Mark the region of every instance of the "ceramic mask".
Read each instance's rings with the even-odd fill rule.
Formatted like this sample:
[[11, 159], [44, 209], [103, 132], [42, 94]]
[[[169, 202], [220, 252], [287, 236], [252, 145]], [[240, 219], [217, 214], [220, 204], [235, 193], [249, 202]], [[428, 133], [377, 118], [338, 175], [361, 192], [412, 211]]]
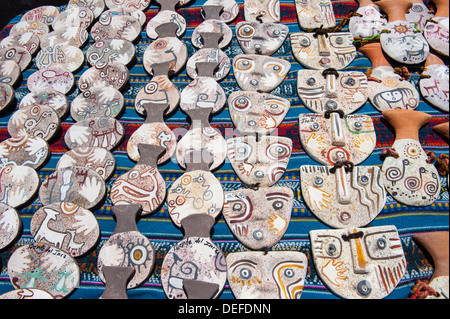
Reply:
[[65, 94], [69, 93], [75, 83], [75, 79], [73, 74], [65, 69], [54, 67], [49, 67], [35, 72], [30, 75], [27, 80], [27, 88], [32, 92], [53, 90]]
[[21, 165], [30, 167], [36, 170], [41, 168], [51, 154], [48, 143], [42, 138], [26, 134], [21, 136], [8, 138], [0, 142], [0, 167], [4, 167], [8, 165]]
[[[208, 290], [210, 293], [204, 295], [202, 299], [213, 299], [217, 298], [223, 289], [226, 281], [227, 272], [226, 261], [224, 256], [220, 249], [214, 243], [209, 236], [210, 231], [215, 221], [213, 217], [205, 214], [200, 213], [188, 216], [181, 221], [182, 227], [186, 233], [183, 239], [172, 247], [165, 256], [161, 269], [161, 280], [162, 286], [166, 295], [169, 299], [187, 299], [189, 292], [185, 283], [187, 281], [194, 281], [202, 285], [204, 290]], [[213, 289], [209, 290], [212, 285]]]
[[294, 197], [294, 193], [290, 188], [273, 186], [274, 187], [264, 187], [257, 190], [247, 189], [240, 189], [225, 193], [225, 201], [223, 213], [224, 218], [233, 234], [242, 244], [252, 250], [265, 250], [270, 248], [279, 242], [286, 232], [290, 220]]
[[372, 119], [366, 115], [347, 115], [342, 118], [337, 113], [333, 112], [328, 119], [324, 115], [312, 114], [300, 114], [299, 119], [300, 137], [300, 141], [307, 154], [316, 161], [324, 165], [329, 165], [333, 166], [337, 161], [351, 161], [355, 166], [364, 161], [372, 152], [376, 143], [376, 135]]
[[267, 93], [261, 93], [249, 91], [235, 91], [228, 96], [228, 106], [231, 118], [237, 130], [242, 134], [249, 133], [251, 134], [256, 133], [266, 135], [270, 134], [277, 129], [284, 119], [290, 108], [290, 103], [287, 99]]
[[60, 249], [73, 257], [78, 257], [85, 254], [96, 245], [100, 235], [100, 227], [93, 213], [89, 210], [68, 202], [56, 202], [39, 208], [33, 215], [30, 225], [30, 231], [36, 242], [51, 245], [56, 248]]
[[118, 90], [122, 89], [128, 82], [129, 76], [129, 69], [124, 65], [120, 63], [114, 62], [109, 62], [103, 65], [98, 64], [86, 70], [80, 77], [78, 81], [78, 86], [80, 91], [84, 91], [96, 88], [110, 86]]
[[61, 157], [58, 161], [55, 168], [57, 169], [64, 169], [72, 166], [85, 167], [90, 169], [94, 171], [102, 177], [105, 181], [109, 179], [113, 174], [115, 172], [116, 164], [115, 158], [111, 152], [103, 148], [99, 147], [77, 147], [65, 153]]
[[68, 202], [87, 209], [94, 207], [102, 201], [106, 193], [106, 185], [104, 179], [97, 173], [89, 168], [83, 167], [71, 166], [71, 167], [59, 169], [47, 176], [39, 189], [39, 199], [43, 205], [48, 205], [57, 202]]
[[258, 141], [255, 136], [248, 135], [248, 136], [232, 138], [227, 140], [228, 146], [228, 158], [232, 166], [242, 183], [251, 186], [264, 187], [268, 187], [278, 182], [286, 170], [292, 150], [292, 140], [286, 137], [272, 136], [261, 136]]
[[425, 100], [430, 103], [437, 108], [446, 113], [450, 112], [449, 111], [449, 67], [444, 64], [434, 64], [430, 65], [427, 65], [425, 70], [421, 73], [427, 77], [421, 77], [419, 81], [419, 88], [422, 95]]
[[32, 57], [28, 50], [24, 47], [20, 46], [13, 46], [11, 47], [5, 47], [0, 49], [0, 62], [7, 61], [13, 61], [19, 65], [21, 72], [23, 72], [29, 66], [32, 61]]
[[98, 64], [103, 65], [109, 62], [117, 62], [122, 64], [127, 65], [135, 58], [136, 50], [134, 45], [131, 41], [123, 39], [107, 39], [103, 40], [100, 40], [94, 43], [90, 46], [86, 52], [86, 56], [87, 60], [91, 66]]
[[329, 166], [304, 165], [300, 167], [300, 178], [302, 195], [305, 203], [317, 218], [329, 226], [333, 228], [363, 227], [367, 225], [380, 213], [384, 206], [386, 201], [386, 195], [382, 179], [383, 176], [379, 167], [373, 166], [354, 166], [351, 172], [347, 172], [344, 166], [334, 170]]
[[367, 38], [371, 38], [375, 36], [380, 34], [381, 30], [384, 29], [387, 23], [387, 19], [383, 18], [377, 5], [372, 3], [372, 5], [360, 6], [356, 12], [357, 14], [350, 17], [349, 24], [349, 30], [354, 37]]
[[298, 71], [297, 80], [297, 92], [303, 104], [311, 111], [316, 113], [323, 114], [327, 111], [336, 110], [341, 110], [346, 114], [351, 114], [365, 104], [368, 98], [367, 79], [365, 73], [354, 71], [344, 71], [324, 70], [326, 71], [302, 69]]
[[213, 6], [217, 6], [215, 5], [223, 6], [223, 10], [221, 12], [219, 17], [222, 22], [228, 23], [232, 21], [238, 16], [240, 11], [239, 6], [235, 0], [207, 0], [204, 4], [203, 6], [208, 6], [206, 5]]
[[40, 180], [36, 170], [30, 167], [21, 165], [7, 165], [0, 168], [0, 203], [16, 208], [25, 204], [33, 198], [38, 190], [40, 185]]
[[310, 231], [311, 250], [315, 268], [320, 278], [332, 292], [343, 298], [350, 299], [382, 299], [389, 295], [394, 289], [402, 278], [406, 270], [406, 261], [401, 240], [395, 226], [378, 226], [366, 228], [327, 229]]
[[298, 61], [302, 65], [306, 68], [315, 69], [322, 69], [333, 68], [337, 70], [340, 70], [348, 66], [354, 59], [356, 55], [356, 49], [353, 43], [353, 35], [349, 32], [341, 32], [320, 34], [300, 32], [300, 33], [291, 33], [291, 43], [293, 55]]
[[68, 27], [80, 27], [86, 29], [90, 27], [94, 19], [94, 14], [90, 9], [83, 7], [72, 7], [74, 8], [67, 9], [56, 16], [53, 20], [51, 25], [54, 30], [64, 29]]
[[52, 23], [55, 17], [60, 14], [60, 12], [58, 8], [54, 6], [48, 5], [49, 6], [45, 5], [44, 6], [40, 6], [31, 10], [27, 11], [21, 18], [20, 21], [37, 21], [42, 22], [50, 26]]
[[140, 204], [142, 208], [141, 216], [145, 216], [151, 214], [159, 208], [164, 201], [166, 194], [166, 187], [164, 179], [158, 170], [157, 165], [157, 160], [165, 150], [163, 146], [144, 144], [138, 144], [138, 148], [140, 155], [140, 159], [134, 167], [122, 175], [118, 177], [112, 186], [110, 194], [111, 202], [115, 205]]
[[300, 299], [303, 291], [303, 287], [308, 267], [308, 261], [306, 255], [300, 252], [294, 251], [284, 251], [250, 252], [241, 252], [231, 253], [227, 255], [226, 260], [228, 269], [227, 276], [230, 287], [234, 295], [238, 299]]
[[[1, 48], [17, 46], [25, 48], [32, 56], [37, 53], [40, 47], [44, 47], [47, 45], [43, 45], [42, 40], [35, 34], [28, 32], [29, 33], [21, 34], [11, 35], [1, 40], [0, 45]], [[40, 36], [43, 37], [45, 36]]]
[[29, 93], [23, 97], [19, 104], [19, 109], [29, 106], [40, 105], [51, 107], [57, 114], [60, 119], [64, 119], [69, 112], [70, 104], [65, 94], [51, 89], [45, 90], [40, 90], [36, 89], [35, 91]]
[[93, 117], [78, 122], [69, 127], [64, 136], [64, 142], [69, 149], [73, 149], [78, 147], [95, 146], [101, 147], [109, 150], [113, 150], [120, 144], [124, 137], [124, 129], [121, 123], [114, 118], [108, 117]]
[[8, 274], [12, 284], [17, 289], [23, 288], [38, 289], [46, 291], [52, 295], [55, 299], [61, 299], [68, 295], [74, 290], [79, 287], [80, 281], [80, 270], [75, 259], [68, 254], [50, 245], [35, 243], [30, 243], [15, 250], [8, 260]]
[[280, 4], [279, 0], [244, 0], [244, 16], [246, 21], [257, 22], [281, 22], [280, 13]]
[[4, 204], [0, 202], [0, 225], [3, 225], [0, 229], [0, 251], [2, 251], [18, 238], [20, 236], [20, 232], [22, 228], [22, 222], [20, 217], [18, 213], [14, 208]]
[[140, 232], [136, 224], [136, 219], [141, 213], [141, 206], [138, 204], [129, 204], [125, 205], [115, 205], [111, 208], [117, 221], [114, 231], [108, 239], [102, 246], [98, 254], [97, 265], [99, 278], [104, 282], [106, 281], [106, 275], [105, 271], [107, 267], [132, 267], [134, 272], [126, 286], [127, 289], [131, 289], [140, 285], [148, 279], [155, 265], [155, 251], [152, 244], [149, 239]]
[[139, 21], [135, 18], [131, 16], [127, 15], [119, 15], [108, 12], [103, 12], [100, 16], [97, 22], [91, 27], [90, 34], [94, 42], [107, 39], [123, 39], [131, 41], [131, 42], [137, 39], [140, 34], [142, 29]]
[[426, 24], [428, 20], [434, 17], [434, 15], [432, 11], [420, 0], [416, 2], [415, 2], [406, 14], [405, 14], [407, 21], [411, 22], [416, 24], [416, 28], [422, 31], [423, 31]]
[[236, 37], [242, 50], [246, 54], [251, 54], [272, 55], [282, 46], [289, 32], [288, 26], [277, 23], [266, 23], [243, 21], [241, 21], [236, 24]]
[[105, 9], [105, 5], [104, 0], [69, 0], [67, 4], [67, 9], [70, 9], [74, 7], [86, 7], [90, 9], [93, 13], [95, 18], [98, 18], [100, 15]]
[[305, 30], [310, 30], [322, 27], [326, 29], [335, 27], [336, 23], [335, 15], [331, 0], [295, 0], [296, 10], [300, 27]]
[[268, 56], [245, 54], [240, 55], [236, 55], [233, 61], [233, 70], [236, 81], [241, 89], [245, 91], [270, 92], [279, 86], [283, 81], [291, 68], [291, 64], [287, 61], [282, 59]]
[[44, 69], [50, 67], [56, 67], [65, 69], [70, 72], [74, 72], [80, 68], [83, 64], [85, 58], [82, 50], [76, 46], [69, 45], [63, 44], [58, 44], [42, 48], [37, 55], [35, 60], [36, 66], [40, 69]]
[[[420, 143], [418, 137], [418, 129], [432, 117], [423, 112], [404, 110], [392, 110], [388, 111], [384, 111], [383, 115], [395, 129], [396, 133], [396, 138], [392, 146], [397, 155], [386, 157], [381, 168], [384, 174], [384, 185], [388, 193], [396, 200], [401, 203], [411, 206], [421, 207], [430, 205], [436, 201], [439, 196], [440, 190], [440, 180], [438, 172], [434, 165], [427, 163], [427, 156]], [[403, 134], [399, 136], [404, 129], [418, 128], [415, 134], [407, 135]]]
[[174, 11], [168, 10], [160, 10], [153, 18], [148, 21], [146, 29], [147, 36], [151, 39], [158, 39], [158, 34], [155, 29], [160, 25], [169, 22], [175, 23], [178, 27], [176, 31], [176, 36], [180, 38], [186, 30], [186, 22], [183, 16]]

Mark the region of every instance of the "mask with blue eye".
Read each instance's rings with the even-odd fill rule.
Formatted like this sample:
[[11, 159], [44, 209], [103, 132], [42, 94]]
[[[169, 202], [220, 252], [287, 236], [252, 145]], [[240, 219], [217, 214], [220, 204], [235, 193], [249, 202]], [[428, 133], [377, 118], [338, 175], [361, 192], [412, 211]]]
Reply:
[[382, 210], [386, 201], [386, 194], [384, 186], [382, 182], [382, 174], [380, 168], [375, 166], [354, 166], [350, 172], [344, 167], [333, 170], [328, 166], [302, 165], [300, 169], [301, 190], [305, 203], [314, 215], [320, 220], [331, 227], [336, 228], [361, 227], [365, 226], [371, 222]]
[[278, 58], [266, 56], [250, 54], [236, 55], [233, 61], [233, 70], [235, 78], [240, 88], [245, 91], [268, 92], [272, 91], [280, 85], [290, 70], [291, 65], [288, 61]]
[[333, 69], [329, 69], [324, 71], [316, 70], [309, 70], [306, 69], [298, 71], [297, 78], [297, 92], [303, 104], [310, 110], [316, 113], [323, 114], [327, 111], [341, 110], [346, 114], [350, 114], [354, 112], [359, 108], [365, 104], [368, 98], [367, 79], [365, 73], [354, 71], [337, 71]]
[[287, 26], [277, 23], [265, 23], [242, 21], [237, 23], [236, 28], [236, 36], [241, 48], [245, 54], [257, 54], [269, 56], [275, 53], [282, 45], [286, 38], [289, 31]]
[[244, 245], [250, 249], [255, 250], [262, 250], [271, 248], [281, 240], [289, 224], [294, 195], [292, 190], [286, 187], [275, 187], [261, 188], [257, 190], [247, 189], [241, 189], [225, 193], [225, 198], [223, 214], [228, 226], [236, 238]]
[[300, 252], [294, 251], [271, 251], [267, 252], [249, 251], [247, 252], [229, 253], [226, 258], [227, 266], [227, 278], [234, 296], [238, 299], [300, 299], [303, 289], [304, 281], [307, 273], [308, 261], [306, 255]]
[[401, 280], [406, 271], [406, 261], [401, 240], [395, 226], [376, 226], [378, 227], [360, 228], [332, 229], [314, 230], [309, 232], [313, 261], [316, 271], [323, 283], [335, 294], [345, 299], [382, 299], [389, 295]]
[[332, 4], [330, 0], [299, 0], [295, 2], [299, 25], [302, 29], [307, 30], [311, 30], [322, 27], [326, 29], [335, 27], [336, 21], [334, 11]]
[[291, 34], [291, 44], [293, 55], [302, 66], [309, 69], [324, 69], [333, 68], [337, 70], [341, 70], [348, 66], [353, 61], [356, 56], [356, 49], [353, 43], [353, 35], [349, 32], [337, 32], [339, 33], [330, 32], [312, 33], [302, 32]]
[[230, 94], [228, 98], [228, 106], [231, 118], [237, 130], [242, 134], [249, 133], [257, 133], [267, 135], [277, 129], [285, 117], [290, 107], [290, 102], [286, 99], [267, 93], [262, 93], [247, 91], [237, 91]]
[[274, 23], [280, 22], [280, 4], [279, 0], [244, 0], [244, 16], [246, 21], [256, 22], [260, 23], [271, 22], [276, 22]]

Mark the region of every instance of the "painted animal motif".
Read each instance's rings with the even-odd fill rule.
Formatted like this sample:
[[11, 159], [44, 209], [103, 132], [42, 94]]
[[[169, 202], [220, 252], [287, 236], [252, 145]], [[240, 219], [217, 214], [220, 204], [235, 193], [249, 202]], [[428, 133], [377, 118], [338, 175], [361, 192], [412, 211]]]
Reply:
[[153, 18], [148, 21], [146, 29], [147, 36], [151, 39], [157, 39], [159, 35], [156, 31], [156, 28], [162, 24], [170, 22], [175, 23], [178, 27], [176, 31], [176, 36], [181, 37], [186, 30], [186, 21], [183, 16], [174, 11], [170, 10], [160, 10]]
[[44, 220], [41, 224], [35, 235], [36, 243], [44, 240], [53, 245], [57, 248], [61, 249], [64, 239], [68, 233], [62, 233], [51, 229], [48, 224], [51, 220], [56, 221], [57, 217], [60, 213], [58, 211], [45, 207], [43, 211], [47, 214]]
[[322, 27], [326, 29], [334, 27], [336, 24], [335, 13], [332, 5], [332, 1], [328, 0], [295, 0], [296, 10], [300, 27], [305, 30], [310, 30]]
[[308, 267], [308, 261], [306, 255], [300, 252], [288, 251], [282, 251], [256, 252], [248, 251], [250, 252], [241, 252], [231, 253], [227, 255], [226, 259], [228, 270], [226, 275], [234, 296], [238, 299], [300, 299], [303, 291], [303, 287]]
[[424, 36], [431, 47], [437, 52], [445, 56], [449, 57], [449, 23], [448, 10], [446, 17], [435, 16], [430, 20], [426, 24], [423, 32]]
[[366, 75], [362, 72], [350, 71], [336, 71], [329, 69], [324, 71], [312, 70], [305, 70], [298, 70], [297, 79], [297, 91], [301, 100], [306, 107], [313, 112], [323, 114], [327, 111], [336, 110], [340, 110], [347, 114], [351, 114], [359, 108], [364, 105], [368, 98], [367, 79]]
[[444, 112], [449, 113], [449, 68], [441, 61], [438, 63], [425, 65], [425, 68], [419, 81], [419, 88], [422, 95], [425, 100]]
[[244, 21], [241, 21], [236, 24], [236, 37], [242, 50], [246, 54], [259, 54], [268, 56], [274, 54], [283, 44], [289, 32], [288, 27], [282, 24], [276, 23], [264, 23]]
[[246, 21], [259, 22], [281, 22], [280, 15], [280, 4], [279, 0], [244, 0], [244, 16]]
[[58, 44], [54, 45], [41, 48], [36, 57], [36, 66], [40, 69], [44, 69], [52, 66], [65, 69], [71, 72], [74, 72], [81, 67], [84, 62], [84, 55], [82, 50], [76, 46], [65, 44]]
[[100, 16], [97, 22], [92, 25], [90, 33], [95, 42], [107, 39], [124, 39], [132, 42], [138, 37], [141, 32], [141, 26], [139, 21], [135, 18], [131, 16], [126, 15], [122, 15], [112, 14], [107, 12], [103, 12]]
[[228, 96], [228, 106], [231, 118], [237, 130], [238, 131], [243, 134], [248, 133], [255, 133], [267, 135], [276, 130], [283, 120], [290, 109], [290, 102], [286, 99], [267, 93], [261, 93], [249, 91], [235, 91]]
[[392, 292], [404, 275], [407, 266], [401, 240], [395, 226], [376, 226], [378, 227], [316, 230], [310, 231], [310, 235], [312, 255], [315, 268], [320, 278], [331, 291], [342, 298], [351, 299], [381, 299], [387, 296]]
[[370, 116], [362, 115], [346, 115], [342, 119], [338, 113], [332, 112], [328, 116], [316, 114], [300, 114], [299, 118], [300, 138], [301, 143], [308, 155], [323, 165], [329, 165], [333, 166], [337, 161], [351, 161], [355, 166], [364, 161], [372, 152], [375, 146], [376, 140], [376, 136], [372, 120]]
[[7, 165], [0, 168], [0, 202], [14, 208], [18, 207], [26, 203], [34, 197], [40, 185], [40, 180], [36, 170], [30, 167], [19, 165]]
[[292, 140], [286, 137], [270, 136], [263, 136], [257, 141], [256, 136], [248, 136], [233, 138], [227, 140], [228, 146], [227, 156], [232, 166], [242, 183], [249, 185], [255, 185], [261, 187], [269, 187], [276, 183], [282, 176], [286, 170], [292, 150]]
[[74, 75], [70, 72], [62, 68], [54, 67], [52, 66], [35, 72], [30, 75], [27, 80], [27, 85], [28, 89], [32, 92], [54, 90], [61, 93], [66, 94], [71, 90], [75, 82]]
[[49, 145], [45, 140], [39, 137], [35, 137], [28, 135], [23, 135], [16, 138], [12, 137], [1, 142], [0, 145], [0, 167], [4, 167], [11, 164], [14, 165], [21, 165], [28, 166], [36, 170], [40, 168], [49, 156]]
[[351, 172], [346, 172], [345, 167], [338, 168], [334, 170], [329, 166], [322, 166], [304, 165], [300, 167], [300, 176], [302, 196], [306, 204], [309, 208], [321, 221], [334, 228], [363, 227], [370, 223], [384, 207], [386, 200], [386, 194], [382, 180], [383, 176], [380, 169], [375, 166], [354, 166]]
[[353, 61], [356, 56], [356, 49], [353, 43], [353, 35], [349, 32], [329, 32], [325, 34], [321, 33], [312, 33], [300, 32], [300, 33], [291, 33], [291, 44], [293, 54], [297, 61], [306, 68], [315, 69], [322, 69], [333, 68], [337, 70], [340, 70], [346, 67]]
[[125, 86], [129, 78], [129, 72], [128, 68], [124, 65], [120, 63], [116, 62], [109, 62], [105, 64], [97, 64], [84, 72], [80, 77], [78, 83], [79, 90], [83, 92], [89, 90], [109, 86], [119, 90]]
[[289, 224], [294, 195], [291, 189], [284, 187], [261, 188], [257, 190], [246, 189], [242, 189], [225, 193], [225, 200], [223, 214], [228, 226], [236, 238], [249, 249], [256, 250], [268, 249], [278, 243], [283, 236]]
[[270, 92], [279, 86], [289, 72], [291, 65], [288, 61], [278, 58], [266, 56], [250, 54], [236, 55], [233, 61], [233, 69], [236, 80], [240, 88], [245, 91]]
[[423, 31], [428, 20], [434, 17], [434, 12], [429, 9], [422, 1], [417, 1], [412, 4], [412, 5], [410, 9], [406, 12], [405, 16], [407, 20], [408, 21], [414, 24], [415, 24], [416, 28], [422, 31]]
[[111, 87], [101, 87], [103, 88], [94, 89], [85, 91], [78, 95], [71, 103], [70, 110], [71, 115], [74, 121], [80, 121], [88, 118], [97, 117], [117, 117], [124, 107], [124, 98], [120, 91]]

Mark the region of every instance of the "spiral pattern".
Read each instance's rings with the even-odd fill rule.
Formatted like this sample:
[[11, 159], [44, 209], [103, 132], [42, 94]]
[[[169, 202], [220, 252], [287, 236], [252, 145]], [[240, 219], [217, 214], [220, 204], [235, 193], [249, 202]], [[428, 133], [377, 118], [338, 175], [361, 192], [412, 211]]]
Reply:
[[392, 182], [394, 181], [398, 181], [402, 176], [403, 175], [401, 169], [397, 167], [391, 167], [387, 169], [385, 175], [386, 179]]
[[407, 190], [412, 191], [417, 191], [421, 188], [422, 184], [422, 180], [414, 176], [410, 176], [410, 177], [405, 178], [404, 182], [404, 186], [405, 186]]

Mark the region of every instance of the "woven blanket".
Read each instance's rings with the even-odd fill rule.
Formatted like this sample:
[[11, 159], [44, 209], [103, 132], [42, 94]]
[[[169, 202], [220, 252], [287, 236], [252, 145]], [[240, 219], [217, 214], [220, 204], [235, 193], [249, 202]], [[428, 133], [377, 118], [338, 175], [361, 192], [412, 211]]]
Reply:
[[[301, 299], [335, 299], [339, 298], [324, 285], [317, 274], [313, 263], [309, 238], [309, 231], [317, 229], [330, 229], [310, 212], [303, 202], [299, 178], [299, 166], [308, 164], [319, 165], [306, 154], [300, 143], [299, 136], [298, 116], [302, 113], [311, 113], [300, 101], [296, 90], [297, 71], [303, 68], [293, 57], [289, 35], [284, 44], [274, 55], [291, 63], [291, 69], [282, 84], [271, 93], [286, 98], [291, 102], [291, 107], [278, 132], [282, 136], [287, 136], [293, 140], [293, 152], [286, 172], [276, 185], [290, 187], [294, 192], [295, 196], [290, 223], [284, 236], [271, 250], [276, 251], [300, 251], [308, 257], [308, 270]], [[129, 158], [126, 151], [127, 142], [132, 133], [143, 123], [143, 118], [136, 113], [134, 106], [135, 98], [140, 89], [151, 79], [143, 68], [143, 53], [151, 41], [147, 36], [144, 28], [136, 47], [136, 61], [130, 68], [129, 85], [122, 90], [125, 99], [126, 109], [119, 119], [127, 132], [123, 143], [113, 152], [117, 165], [115, 173], [107, 183], [107, 195], [103, 205], [93, 212], [100, 224], [101, 238], [96, 248], [86, 255], [76, 259], [81, 271], [81, 285], [67, 298], [74, 299], [98, 299], [105, 288], [97, 273], [97, 256], [104, 242], [110, 237], [116, 225], [111, 208], [109, 192], [115, 180], [136, 165]], [[394, 299], [407, 299], [415, 280], [430, 278], [433, 272], [433, 266], [411, 238], [416, 233], [449, 229], [449, 196], [446, 177], [441, 177], [441, 189], [438, 200], [428, 207], [418, 208], [402, 205], [388, 195], [386, 205], [370, 226], [395, 225], [399, 231], [407, 263], [406, 272], [396, 288], [387, 298]], [[149, 238], [156, 252], [156, 263], [153, 273], [141, 286], [127, 291], [129, 299], [166, 299], [161, 283], [161, 265], [169, 249], [183, 238], [182, 231], [173, 224], [169, 216], [166, 204], [158, 211], [140, 219], [137, 224], [140, 232]], [[19, 211], [23, 224], [22, 236], [8, 249], [0, 252], [0, 294], [14, 289], [7, 272], [7, 262], [14, 250], [23, 245], [35, 241], [30, 232], [30, 222], [34, 212], [42, 206], [37, 196], [32, 203]], [[421, 100], [417, 110], [433, 115], [430, 122], [420, 130], [420, 140], [425, 150], [435, 152], [437, 156], [443, 153], [448, 154], [448, 144], [431, 129], [434, 125], [448, 121], [448, 116]], [[380, 113], [368, 102], [355, 113], [371, 115], [376, 129], [377, 141], [374, 153], [360, 165], [382, 166], [381, 151], [393, 144], [394, 133], [383, 120]], [[213, 228], [212, 239], [225, 255], [234, 252], [247, 250], [233, 235], [221, 216]], [[196, 52], [190, 40], [194, 28], [202, 22], [201, 7], [206, 0], [196, 0], [176, 11], [186, 19], [188, 28], [181, 40], [188, 46], [189, 56]], [[60, 157], [68, 151], [63, 140], [64, 134], [74, 122], [70, 116], [62, 121], [61, 137], [50, 145], [52, 154], [47, 164], [37, 172], [42, 181], [53, 172]], [[227, 160], [215, 173], [225, 192], [241, 188], [241, 182]], [[300, 32], [296, 14], [294, 0], [281, 0], [281, 22], [289, 27], [290, 32]], [[234, 127], [227, 107], [211, 118], [212, 126], [220, 130], [227, 140]], [[185, 172], [174, 160], [158, 167], [169, 191], [172, 183]], [[336, 18], [339, 22], [358, 8], [356, 1], [333, 0]], [[178, 109], [174, 114], [164, 120], [172, 130], [187, 130], [189, 126], [187, 115]], [[38, 69], [34, 62], [23, 74], [23, 79], [15, 88], [17, 103], [29, 92], [26, 85], [27, 77]], [[356, 59], [345, 69], [365, 72], [372, 65], [365, 56], [358, 52]], [[227, 77], [219, 82], [227, 94], [240, 90], [231, 71]], [[6, 125], [15, 108], [10, 111], [0, 114], [0, 141], [9, 138]], [[232, 42], [224, 51], [230, 58], [243, 53], [234, 35]], [[191, 80], [183, 71], [171, 80], [181, 91]], [[409, 81], [417, 86], [421, 65], [407, 67], [412, 74]], [[0, 33], [0, 39], [8, 36], [10, 27], [19, 21], [22, 14], [13, 19]], [[240, 7], [240, 15], [229, 25], [234, 32], [236, 23], [244, 19], [242, 0], [236, 0]], [[219, 298], [231, 300], [234, 296], [227, 282]], [[148, 20], [155, 16], [159, 9], [153, 2], [145, 12]], [[81, 93], [76, 86], [67, 98], [71, 101]], [[84, 67], [75, 74], [76, 83], [82, 73], [90, 67], [86, 60]], [[93, 42], [91, 37], [83, 49], [84, 53]], [[65, 10], [65, 6], [60, 6], [60, 11]]]

